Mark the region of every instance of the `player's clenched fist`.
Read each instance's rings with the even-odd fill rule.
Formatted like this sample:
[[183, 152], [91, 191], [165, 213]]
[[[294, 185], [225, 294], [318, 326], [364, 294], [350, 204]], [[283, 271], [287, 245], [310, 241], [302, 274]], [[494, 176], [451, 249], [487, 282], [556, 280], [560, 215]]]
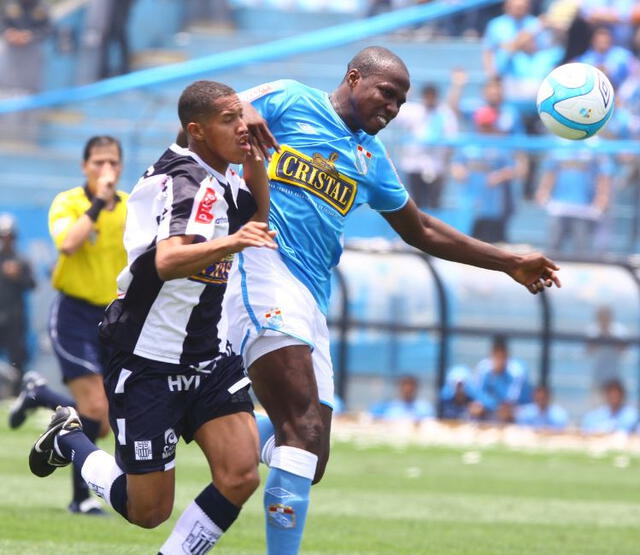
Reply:
[[96, 191], [95, 196], [107, 202], [111, 201], [115, 195], [115, 185], [117, 180], [117, 176], [113, 168], [105, 164], [100, 172], [96, 185]]
[[273, 239], [277, 233], [268, 229], [268, 225], [262, 222], [250, 221], [239, 229], [237, 232], [229, 236], [232, 252], [238, 252], [248, 247], [265, 247], [273, 249], [278, 248]]

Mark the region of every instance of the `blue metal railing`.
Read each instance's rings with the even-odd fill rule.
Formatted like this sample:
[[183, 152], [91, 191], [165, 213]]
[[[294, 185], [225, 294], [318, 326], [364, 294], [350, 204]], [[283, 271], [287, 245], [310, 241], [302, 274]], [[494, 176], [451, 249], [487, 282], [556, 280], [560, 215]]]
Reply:
[[50, 107], [97, 98], [134, 89], [159, 85], [182, 79], [194, 78], [240, 67], [250, 64], [276, 60], [299, 54], [321, 50], [351, 43], [425, 21], [433, 20], [460, 12], [499, 3], [499, 0], [469, 0], [454, 4], [442, 0], [380, 15], [295, 36], [203, 57], [181, 63], [146, 69], [83, 86], [49, 91], [34, 95], [8, 99], [0, 101], [0, 114], [5, 113]]

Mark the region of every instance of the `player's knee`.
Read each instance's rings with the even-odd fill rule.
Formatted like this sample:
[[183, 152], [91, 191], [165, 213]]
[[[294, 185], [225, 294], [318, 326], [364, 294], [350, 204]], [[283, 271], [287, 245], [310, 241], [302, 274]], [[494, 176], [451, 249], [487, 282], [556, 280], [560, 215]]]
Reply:
[[105, 437], [109, 433], [110, 429], [110, 424], [109, 426], [108, 418], [104, 418], [101, 422], [100, 430], [99, 433], [98, 437], [101, 438]]
[[236, 504], [243, 504], [256, 490], [260, 483], [260, 479], [257, 464], [252, 467], [239, 468], [231, 472], [220, 473], [216, 473], [216, 484], [221, 491], [224, 491], [226, 497]]
[[282, 431], [281, 436], [284, 440], [284, 444], [298, 447], [315, 454], [319, 454], [324, 433], [324, 427], [320, 415], [310, 412], [296, 419], [290, 423], [285, 423], [282, 427]]
[[128, 520], [132, 523], [142, 528], [149, 529], [155, 528], [170, 518], [172, 507], [165, 504], [160, 504], [156, 506], [150, 506], [133, 510], [129, 509]]
[[107, 426], [105, 433], [108, 431], [108, 405], [106, 400], [98, 396], [97, 397], [83, 400], [83, 402], [78, 402], [78, 411], [81, 415], [96, 421], [101, 422], [101, 437], [104, 437], [102, 433], [106, 422]]

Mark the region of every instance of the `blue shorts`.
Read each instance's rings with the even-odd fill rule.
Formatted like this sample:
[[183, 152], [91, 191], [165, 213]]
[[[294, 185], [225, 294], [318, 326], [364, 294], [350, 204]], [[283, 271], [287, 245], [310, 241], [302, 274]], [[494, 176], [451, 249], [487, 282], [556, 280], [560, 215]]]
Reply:
[[141, 474], [172, 469], [175, 465], [175, 454], [177, 441], [182, 435], [187, 443], [191, 441], [196, 431], [206, 422], [215, 418], [239, 412], [253, 412], [253, 404], [248, 392], [250, 383], [243, 366], [241, 357], [236, 355], [223, 357], [209, 369], [197, 370], [187, 365], [178, 365], [150, 360], [132, 354], [119, 351], [114, 353], [107, 366], [104, 378], [105, 391], [109, 402], [109, 419], [115, 438], [115, 455], [118, 465], [128, 474]]
[[65, 383], [76, 378], [93, 374], [102, 374], [107, 358], [108, 349], [101, 343], [98, 334], [98, 326], [104, 315], [104, 307], [93, 305], [84, 301], [60, 293], [52, 305], [49, 323], [49, 332], [53, 347], [59, 362], [63, 378]]

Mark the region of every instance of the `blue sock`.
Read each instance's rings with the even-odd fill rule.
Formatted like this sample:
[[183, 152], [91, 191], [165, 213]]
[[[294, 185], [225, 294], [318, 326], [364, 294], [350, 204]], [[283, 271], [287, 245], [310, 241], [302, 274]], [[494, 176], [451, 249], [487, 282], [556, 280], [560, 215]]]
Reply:
[[58, 406], [67, 406], [76, 407], [75, 401], [70, 397], [64, 394], [58, 393], [46, 385], [41, 385], [34, 388], [33, 399], [37, 406], [47, 407], [48, 408], [55, 411]]
[[260, 450], [260, 461], [270, 466], [271, 458], [275, 443], [274, 429], [270, 419], [266, 416], [260, 414], [254, 413], [259, 434]]
[[268, 555], [296, 555], [299, 551], [303, 533], [309, 501], [309, 494], [317, 462], [317, 456], [307, 451], [289, 446], [278, 446], [273, 451], [271, 462], [271, 469], [266, 480], [264, 495], [264, 507], [266, 515], [266, 527], [267, 549]]

